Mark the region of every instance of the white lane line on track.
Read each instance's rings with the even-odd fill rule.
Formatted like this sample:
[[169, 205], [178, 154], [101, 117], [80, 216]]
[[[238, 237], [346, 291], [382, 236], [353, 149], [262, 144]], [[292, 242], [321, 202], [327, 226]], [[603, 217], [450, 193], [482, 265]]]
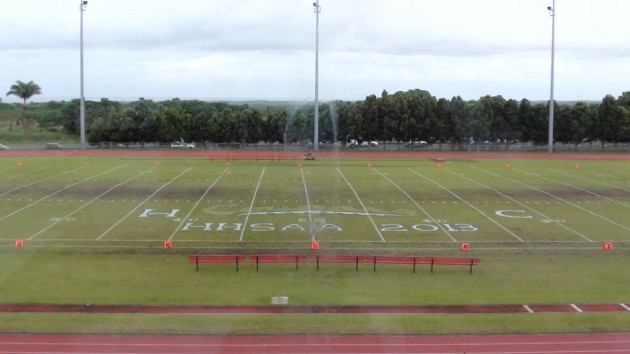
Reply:
[[356, 198], [364, 210], [371, 223], [383, 242], [386, 242], [386, 240], [376, 224], [367, 209], [365, 205], [362, 201], [355, 189], [353, 187], [344, 175], [339, 168], [335, 168], [347, 184], [354, 194]]
[[619, 305], [628, 311], [630, 311], [630, 306], [627, 305], [623, 303], [620, 303]]
[[532, 313], [532, 314], [536, 312], [527, 305], [523, 305], [523, 306], [528, 313]]
[[373, 170], [388, 181], [405, 195], [416, 207], [420, 210], [447, 235], [451, 240], [456, 242], [457, 240], [453, 237], [449, 231], [445, 229], [441, 223], [440, 223], [423, 208], [419, 205], [417, 201], [413, 199], [410, 195], [397, 184], [392, 180], [376, 169]]
[[267, 168], [263, 168], [254, 192], [250, 206], [246, 215], [245, 220], [242, 227], [240, 236], [239, 240], [240, 242], [244, 241], [244, 235], [246, 227], [254, 205], [259, 188], [265, 172]]
[[175, 235], [180, 229], [185, 222], [187, 221], [190, 216], [196, 209], [201, 202], [218, 181], [222, 178], [229, 169], [229, 167], [228, 167], [223, 170], [223, 171], [215, 180], [205, 191], [201, 197], [199, 198], [195, 204], [187, 214], [182, 220], [181, 222], [175, 229], [168, 239], [170, 241], [172, 241]]
[[581, 313], [584, 311], [575, 304], [570, 304], [571, 307], [575, 310], [577, 310], [575, 311]]
[[115, 189], [147, 173], [151, 172], [151, 171], [156, 168], [152, 168], [139, 174], [115, 185], [86, 203], [81, 206], [68, 214], [60, 218], [43, 229], [31, 236], [28, 240], [31, 240], [60, 222], [70, 217], [83, 209], [99, 199], [103, 196]]
[[155, 191], [141, 202], [122, 218], [108, 229], [95, 240], [100, 240], [110, 232], [116, 227], [124, 221], [134, 212], [164, 188], [188, 172], [193, 168], [190, 167], [164, 184]]
[[443, 189], [479, 213], [491, 222], [502, 229], [520, 242], [524, 242], [525, 241], [513, 232], [501, 224], [467, 201], [449, 189], [435, 181], [434, 181], [415, 171], [410, 169], [411, 172], [436, 185]]
[[120, 166], [119, 166], [109, 170], [93, 176], [71, 184], [59, 189], [54, 192], [47, 195], [7, 215], [1, 218], [0, 217], [0, 221], [1, 221], [26, 209], [42, 201], [67, 189], [77, 185], [93, 179], [101, 176], [121, 168], [129, 164], [125, 164]]
[[[232, 339], [237, 336], [191, 337], [182, 336], [180, 340], [157, 336], [137, 337], [125, 336], [114, 342], [106, 336], [99, 338], [90, 337], [82, 338], [42, 338], [0, 340], [4, 347], [18, 347], [13, 351], [0, 351], [0, 353], [47, 353], [70, 349], [74, 352], [80, 348], [86, 353], [107, 351], [123, 353], [152, 353], [158, 350], [162, 352], [166, 350], [172, 353], [203, 350], [210, 350], [214, 352], [220, 349], [241, 353], [249, 353], [260, 352], [261, 348], [281, 352], [295, 351], [305, 353], [315, 352], [340, 353], [365, 353], [367, 349], [379, 354], [384, 349], [393, 349], [398, 353], [426, 352], [427, 351], [452, 354], [465, 352], [514, 354], [533, 353], [627, 353], [629, 341], [623, 340], [571, 340], [575, 338], [564, 336], [558, 340], [545, 335], [545, 339], [535, 335], [509, 340], [502, 340], [490, 335], [487, 341], [483, 336], [466, 336], [438, 338], [429, 336], [419, 339], [414, 336], [385, 336], [367, 339], [359, 336], [340, 338], [322, 336], [316, 343], [305, 336], [296, 336], [288, 340], [282, 338], [276, 339], [272, 336], [260, 338], [240, 337], [238, 343]], [[586, 349], [590, 346], [600, 347], [595, 349]], [[41, 351], [44, 346], [47, 351]]]
[[482, 169], [475, 166], [470, 166], [473, 168], [480, 171], [512, 182], [547, 195], [564, 203], [568, 205], [572, 206], [585, 212], [608, 222], [614, 225], [624, 229], [630, 232], [630, 228], [620, 224], [606, 217], [589, 210], [569, 201], [559, 197], [553, 194], [543, 190], [526, 184], [513, 179], [508, 178], [488, 171]]

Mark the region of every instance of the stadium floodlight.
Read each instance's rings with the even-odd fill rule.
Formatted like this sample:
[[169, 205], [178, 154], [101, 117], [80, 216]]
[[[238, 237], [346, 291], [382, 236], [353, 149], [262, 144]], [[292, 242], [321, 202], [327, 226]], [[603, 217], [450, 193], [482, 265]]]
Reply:
[[318, 138], [318, 131], [319, 109], [319, 86], [318, 82], [319, 70], [319, 64], [318, 60], [319, 52], [319, 15], [321, 11], [321, 8], [319, 4], [319, 0], [313, 3], [314, 9], [316, 16], [316, 36], [315, 59], [315, 86], [314, 119], [314, 130], [313, 149], [317, 152], [319, 143]]
[[551, 67], [550, 90], [549, 113], [549, 121], [548, 144], [548, 152], [551, 153], [553, 152], [553, 148], [554, 112], [554, 72], [555, 50], [555, 14], [556, 16], [555, 0], [553, 0], [552, 6], [547, 7], [549, 13], [552, 18], [552, 29], [551, 52]]
[[84, 45], [83, 22], [83, 13], [86, 11], [87, 1], [81, 0], [79, 10], [80, 8], [80, 141], [81, 149], [86, 149], [85, 128], [85, 108], [84, 85], [84, 60], [83, 49]]

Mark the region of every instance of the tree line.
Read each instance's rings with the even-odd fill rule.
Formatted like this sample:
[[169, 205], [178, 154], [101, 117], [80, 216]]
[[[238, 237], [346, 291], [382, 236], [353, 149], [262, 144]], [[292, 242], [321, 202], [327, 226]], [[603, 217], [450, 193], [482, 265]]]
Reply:
[[[548, 140], [548, 120], [549, 110], [547, 102], [531, 102], [525, 99], [518, 101], [497, 96], [487, 96], [467, 101], [458, 96], [450, 99], [438, 98], [423, 90], [411, 90], [390, 94], [384, 90], [380, 96], [371, 95], [362, 101], [337, 101], [321, 104], [319, 108], [319, 142], [346, 142], [350, 139], [361, 141], [389, 141], [401, 143], [422, 140], [430, 143], [449, 142], [464, 144], [483, 141], [509, 143], [518, 141], [544, 145]], [[266, 103], [235, 104], [175, 99], [157, 102], [145, 99], [124, 103], [103, 98], [99, 101], [86, 101], [86, 126], [87, 138], [90, 143], [111, 142], [130, 143], [169, 142], [181, 140], [199, 143], [232, 143], [249, 144], [253, 143], [308, 144], [313, 138], [314, 104], [297, 105]], [[587, 141], [597, 141], [603, 144], [630, 143], [630, 92], [625, 92], [617, 98], [609, 94], [599, 102], [554, 103], [554, 141], [568, 144], [577, 144]], [[43, 104], [45, 109], [29, 112], [37, 122], [40, 129], [52, 130], [61, 129], [68, 134], [79, 136], [79, 99], [65, 102], [54, 101]]]

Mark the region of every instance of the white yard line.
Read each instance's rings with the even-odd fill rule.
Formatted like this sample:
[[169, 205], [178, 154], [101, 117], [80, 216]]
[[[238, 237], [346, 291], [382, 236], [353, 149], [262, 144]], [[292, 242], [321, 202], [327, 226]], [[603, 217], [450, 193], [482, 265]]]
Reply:
[[506, 198], [524, 208], [529, 210], [534, 213], [540, 216], [554, 224], [563, 228], [583, 238], [588, 241], [593, 242], [593, 241], [584, 235], [577, 231], [570, 228], [562, 223], [559, 222], [552, 217], [546, 215], [528, 206], [514, 198], [513, 198], [498, 190], [482, 183], [472, 179], [456, 173], [447, 169], [448, 172], [459, 177], [484, 187]]
[[55, 178], [62, 175], [74, 172], [84, 167], [80, 167], [73, 170], [67, 171], [65, 171], [56, 175], [44, 178], [37, 181], [32, 182], [25, 185], [19, 186], [12, 189], [1, 194], [0, 193], [0, 197], [15, 191], [28, 187], [32, 185], [40, 183], [47, 180]]
[[386, 242], [386, 240], [376, 224], [358, 194], [347, 179], [343, 174], [339, 168], [335, 168], [353, 192], [358, 201], [363, 208], [371, 223], [383, 242]]
[[188, 172], [193, 168], [190, 167], [164, 184], [155, 191], [141, 202], [122, 218], [117, 222], [109, 228], [102, 234], [95, 240], [100, 240], [115, 228], [129, 217], [133, 213], [145, 203], [152, 198], [164, 188]]
[[300, 169], [301, 173], [302, 180], [304, 188], [307, 205], [307, 209], [309, 220], [309, 222], [312, 222], [311, 209], [310, 202], [307, 185], [306, 183], [304, 174], [303, 169]]
[[[630, 205], [628, 205], [610, 198], [601, 195], [592, 191], [565, 183], [549, 178], [541, 176], [535, 176], [538, 178], [543, 179], [547, 181], [565, 186], [571, 188], [590, 194], [608, 201], [614, 203], [623, 207], [630, 208]], [[516, 169], [515, 168], [516, 171], [527, 174], [526, 172]]]
[[184, 223], [186, 223], [191, 214], [195, 211], [198, 206], [206, 196], [209, 192], [216, 184], [225, 174], [229, 169], [229, 167], [224, 169], [222, 173], [217, 177], [213, 183], [209, 186], [208, 187], [203, 194], [197, 201], [191, 209], [187, 214], [182, 220], [182, 221], [175, 229], [168, 239], [170, 241], [174, 240], [175, 235], [180, 229]]
[[239, 240], [240, 242], [244, 241], [244, 235], [245, 231], [248, 221], [249, 217], [251, 214], [261, 182], [263, 178], [266, 168], [263, 168], [253, 195], [251, 203], [247, 213], [245, 219], [241, 232]]
[[436, 225], [453, 241], [457, 241], [449, 232], [449, 231], [444, 228], [441, 223], [437, 222], [437, 220], [430, 215], [426, 210], [419, 205], [419, 203], [397, 184], [392, 180], [376, 169], [373, 170], [376, 172], [389, 182], [399, 190], [421, 211]]
[[455, 197], [476, 211], [487, 219], [519, 241], [523, 242], [525, 241], [513, 232], [498, 222], [470, 203], [449, 189], [435, 181], [434, 181], [411, 169], [408, 169], [413, 173], [438, 186], [448, 192]]
[[42, 233], [46, 231], [58, 223], [72, 216], [99, 199], [111, 191], [139, 177], [143, 175], [152, 171], [156, 167], [154, 167], [137, 175], [126, 180], [110, 188], [96, 197], [81, 206], [68, 214], [60, 218], [45, 228], [36, 233], [27, 239], [31, 240], [33, 239]]
[[574, 207], [594, 216], [606, 221], [627, 231], [630, 231], [630, 228], [620, 224], [604, 216], [598, 214], [580, 206], [564, 199], [554, 195], [546, 191], [540, 189], [515, 180], [490, 172], [474, 166], [470, 166], [473, 168], [488, 174], [516, 183], [525, 187], [539, 192], [545, 194], [566, 204]]
[[[312, 219], [310, 202], [307, 185], [306, 183], [305, 176], [303, 170], [303, 168], [300, 169], [303, 184], [304, 188], [305, 196], [307, 204], [307, 212], [309, 220], [309, 224], [311, 228], [315, 227], [312, 223]], [[315, 241], [315, 238], [316, 232], [314, 231], [311, 232], [311, 237], [312, 241]]]
[[55, 191], [55, 192], [51, 193], [46, 196], [39, 199], [1, 218], [0, 217], [0, 221], [2, 221], [9, 217], [18, 213], [50, 197], [67, 189], [77, 185], [93, 179], [121, 168], [129, 164], [126, 164], [119, 166], [91, 177], [87, 178], [64, 187]]
[[[22, 176], [30, 174], [36, 172], [49, 168], [50, 168], [50, 166], [46, 166], [35, 170], [10, 176], [7, 176], [0, 179], [1, 180], [8, 180], [16, 178]], [[6, 168], [2, 170], [0, 170], [0, 172], [1, 172], [10, 168]]]
[[564, 172], [552, 169], [548, 169], [548, 170], [553, 172], [559, 174], [571, 177], [598, 184], [616, 189], [630, 193], [630, 190], [626, 189], [613, 185], [605, 183], [604, 183], [600, 181], [571, 174]]

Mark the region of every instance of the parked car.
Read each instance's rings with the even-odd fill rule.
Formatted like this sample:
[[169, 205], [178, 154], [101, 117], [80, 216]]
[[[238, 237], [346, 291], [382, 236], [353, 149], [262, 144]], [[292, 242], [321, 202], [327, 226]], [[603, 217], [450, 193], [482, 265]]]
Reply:
[[355, 139], [351, 139], [348, 145], [349, 147], [356, 146], [365, 146], [376, 147], [379, 145], [378, 141], [362, 141], [360, 144], [359, 141]]
[[193, 149], [195, 148], [195, 144], [194, 143], [176, 142], [175, 142], [170, 145], [171, 150], [172, 149]]
[[411, 141], [404, 145], [406, 145], [406, 147], [411, 148], [427, 148], [428, 144], [426, 141]]
[[9, 150], [9, 147], [5, 145], [1, 144], [0, 145], [0, 150]]
[[46, 143], [45, 146], [46, 149], [49, 150], [59, 150], [64, 148], [61, 144], [57, 143]]

